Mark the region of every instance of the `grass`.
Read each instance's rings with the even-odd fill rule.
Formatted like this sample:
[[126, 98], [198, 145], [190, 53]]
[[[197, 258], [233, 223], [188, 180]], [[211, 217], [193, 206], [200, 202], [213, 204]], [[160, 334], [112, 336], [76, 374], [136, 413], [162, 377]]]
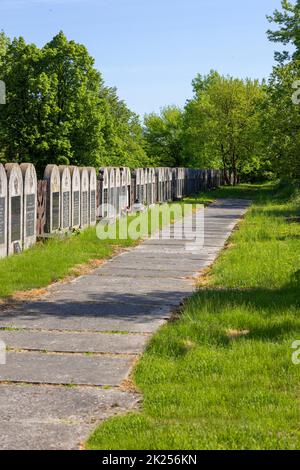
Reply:
[[236, 188], [227, 188], [216, 191], [211, 197], [244, 197], [253, 199], [254, 203], [240, 227], [231, 238], [230, 248], [223, 252], [208, 277], [208, 286], [200, 289], [188, 302], [178, 320], [163, 327], [154, 337], [135, 369], [134, 380], [144, 398], [142, 410], [108, 420], [93, 433], [87, 443], [88, 449], [136, 449], [159, 450], [186, 449], [300, 449], [299, 381], [300, 367], [292, 364], [292, 343], [300, 337], [300, 223], [300, 195], [289, 187], [277, 187], [273, 185], [251, 186], [242, 185]]

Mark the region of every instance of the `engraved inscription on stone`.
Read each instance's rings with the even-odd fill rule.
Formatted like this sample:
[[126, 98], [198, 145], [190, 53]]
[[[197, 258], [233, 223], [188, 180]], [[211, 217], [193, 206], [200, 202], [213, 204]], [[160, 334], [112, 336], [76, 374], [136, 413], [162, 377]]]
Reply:
[[73, 223], [75, 226], [80, 224], [80, 209], [79, 205], [80, 199], [80, 193], [79, 191], [75, 191], [73, 194], [73, 201], [74, 205], [73, 212]]
[[5, 197], [1, 197], [0, 200], [0, 245], [5, 243], [5, 234], [6, 222], [5, 224], [6, 218], [6, 213], [5, 209], [6, 203]]
[[91, 200], [91, 206], [90, 204], [91, 210], [91, 214], [90, 219], [91, 217], [91, 222], [94, 222], [96, 218], [96, 191], [94, 190], [92, 190], [90, 194]]
[[82, 192], [82, 221], [81, 225], [84, 226], [88, 224], [88, 193], [89, 192], [86, 191]]
[[59, 196], [59, 192], [56, 192], [52, 194], [52, 228], [53, 230], [57, 230], [59, 227], [59, 202], [60, 198]]
[[16, 196], [11, 198], [11, 241], [14, 242], [20, 240], [21, 236], [21, 196]]
[[33, 193], [32, 195], [28, 195], [26, 198], [26, 209], [25, 207], [26, 213], [26, 237], [30, 237], [34, 236], [34, 232], [36, 216], [35, 211], [35, 196]]
[[69, 206], [70, 200], [70, 193], [68, 192], [64, 192], [63, 195], [63, 228], [68, 228], [70, 224], [70, 204]]

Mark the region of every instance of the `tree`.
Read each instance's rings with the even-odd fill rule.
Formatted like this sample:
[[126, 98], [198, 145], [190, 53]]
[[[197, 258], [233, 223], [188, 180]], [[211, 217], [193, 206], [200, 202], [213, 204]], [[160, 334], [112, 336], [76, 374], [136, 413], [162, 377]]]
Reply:
[[272, 163], [272, 167], [278, 176], [290, 179], [300, 178], [300, 162], [299, 158], [300, 152], [300, 99], [297, 103], [297, 91], [292, 89], [294, 84], [299, 79], [300, 65], [300, 60], [294, 60], [288, 64], [274, 68], [273, 72], [270, 78], [267, 90], [267, 100], [264, 106], [264, 118], [262, 121], [262, 134], [265, 140], [265, 147], [267, 148], [268, 156]]
[[231, 77], [224, 77], [213, 71], [207, 76], [198, 75], [193, 82], [194, 96], [186, 105], [184, 123], [184, 150], [188, 163], [200, 167], [218, 167], [223, 169], [228, 183], [232, 174], [234, 185], [238, 182], [238, 174], [248, 174], [258, 169], [260, 165], [259, 130], [259, 120], [258, 105], [263, 96], [263, 89], [257, 81], [235, 79]]
[[7, 83], [7, 105], [0, 107], [0, 145], [3, 150], [2, 160], [22, 162], [30, 161], [35, 164], [40, 173], [48, 163], [100, 166], [104, 164], [109, 165], [128, 165], [132, 166], [146, 164], [148, 160], [143, 148], [142, 128], [136, 115], [130, 111], [124, 102], [119, 100], [115, 90], [104, 86], [102, 75], [95, 68], [93, 59], [83, 45], [70, 41], [61, 32], [41, 49], [33, 44], [27, 45], [23, 38], [14, 39], [11, 43], [2, 32], [0, 36], [0, 77]]
[[144, 119], [144, 127], [145, 149], [150, 159], [158, 166], [163, 166], [176, 167], [181, 166], [183, 162], [182, 147], [182, 134], [183, 114], [181, 109], [175, 106], [167, 106], [161, 110], [160, 116], [154, 113], [146, 115]]
[[267, 17], [270, 23], [275, 23], [281, 27], [276, 31], [269, 30], [267, 33], [270, 40], [277, 43], [279, 42], [285, 45], [291, 45], [295, 47], [295, 51], [292, 55], [290, 51], [276, 52], [275, 54], [276, 60], [282, 64], [286, 61], [293, 60], [300, 60], [300, 0], [296, 0], [296, 3], [294, 4], [286, 0], [282, 0], [281, 4], [283, 11], [275, 10], [272, 16]]

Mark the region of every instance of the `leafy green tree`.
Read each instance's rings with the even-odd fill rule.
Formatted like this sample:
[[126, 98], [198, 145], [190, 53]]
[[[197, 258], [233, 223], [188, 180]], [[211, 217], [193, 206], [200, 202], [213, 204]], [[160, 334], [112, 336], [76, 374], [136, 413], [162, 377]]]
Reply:
[[182, 110], [175, 106], [167, 106], [161, 110], [160, 116], [154, 113], [146, 115], [144, 119], [144, 127], [145, 149], [150, 159], [158, 166], [163, 166], [176, 167], [181, 166], [183, 162], [182, 145], [183, 115]]
[[142, 166], [148, 162], [143, 146], [142, 128], [136, 115], [129, 110], [124, 102], [120, 101], [115, 90], [105, 87], [101, 74], [95, 68], [93, 59], [83, 45], [70, 41], [61, 32], [41, 49], [33, 44], [26, 44], [23, 37], [9, 41], [2, 32], [0, 36], [0, 77], [7, 83], [7, 105], [0, 107], [0, 145], [3, 150], [2, 160], [23, 162], [29, 161], [35, 164], [41, 174], [47, 163], [86, 165], [119, 165]]
[[149, 163], [148, 158], [143, 148], [143, 137], [142, 128], [138, 116], [127, 108], [126, 103], [118, 98], [116, 88], [103, 87], [101, 91], [101, 100], [100, 109], [105, 119], [105, 123], [102, 131], [105, 144], [105, 151], [101, 159], [102, 165], [120, 166], [139, 167], [147, 166]]
[[263, 98], [263, 89], [257, 81], [235, 79], [231, 77], [224, 77], [213, 71], [208, 75], [203, 77], [199, 74], [193, 82], [194, 96], [186, 105], [184, 123], [184, 153], [187, 159], [187, 163], [199, 167], [218, 167], [223, 169], [228, 183], [232, 174], [234, 184], [238, 183], [239, 175], [248, 174], [259, 169], [260, 163], [259, 132], [259, 120], [258, 104]]
[[288, 64], [274, 68], [267, 89], [267, 100], [264, 106], [264, 111], [262, 123], [262, 134], [265, 140], [265, 145], [274, 170], [279, 177], [291, 179], [300, 178], [300, 93], [293, 87], [299, 79], [300, 73], [300, 60], [294, 60]]
[[282, 52], [276, 52], [275, 55], [276, 58], [281, 64], [292, 59], [299, 60], [300, 58], [300, 0], [296, 0], [296, 3], [292, 3], [286, 0], [282, 0], [281, 4], [282, 6], [282, 11], [276, 10], [275, 11], [272, 16], [267, 17], [270, 23], [274, 23], [278, 25], [279, 29], [275, 31], [269, 30], [267, 34], [270, 40], [277, 43], [281, 43], [284, 45], [291, 45], [295, 47], [295, 51], [292, 55], [290, 51], [286, 50]]

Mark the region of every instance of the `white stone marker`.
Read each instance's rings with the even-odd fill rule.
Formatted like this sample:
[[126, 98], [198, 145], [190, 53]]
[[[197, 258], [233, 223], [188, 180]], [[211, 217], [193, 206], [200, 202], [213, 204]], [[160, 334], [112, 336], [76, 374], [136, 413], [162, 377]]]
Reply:
[[74, 166], [70, 166], [71, 180], [71, 223], [72, 228], [78, 229], [80, 226], [81, 192], [81, 182], [80, 171], [78, 167]]
[[71, 175], [70, 170], [68, 166], [59, 166], [60, 175], [61, 181], [61, 185], [60, 190], [61, 188], [61, 206], [60, 210], [61, 214], [61, 219], [60, 228], [64, 231], [68, 231], [71, 226]]
[[81, 228], [86, 228], [89, 224], [89, 174], [88, 169], [84, 167], [85, 168], [80, 168], [81, 180], [81, 225], [80, 223]]
[[89, 225], [93, 226], [96, 225], [96, 202], [97, 182], [97, 178], [96, 171], [94, 167], [88, 167], [89, 179]]
[[27, 249], [32, 246], [36, 243], [37, 227], [37, 177], [35, 168], [33, 164], [28, 163], [24, 163], [20, 165], [23, 177], [23, 244], [23, 248]]
[[47, 198], [46, 211], [47, 215], [46, 220], [47, 220], [46, 227], [46, 232], [50, 234], [56, 232], [60, 229], [60, 175], [59, 168], [55, 165], [48, 165], [45, 170], [44, 175], [44, 179], [46, 179], [48, 183], [47, 194]]

